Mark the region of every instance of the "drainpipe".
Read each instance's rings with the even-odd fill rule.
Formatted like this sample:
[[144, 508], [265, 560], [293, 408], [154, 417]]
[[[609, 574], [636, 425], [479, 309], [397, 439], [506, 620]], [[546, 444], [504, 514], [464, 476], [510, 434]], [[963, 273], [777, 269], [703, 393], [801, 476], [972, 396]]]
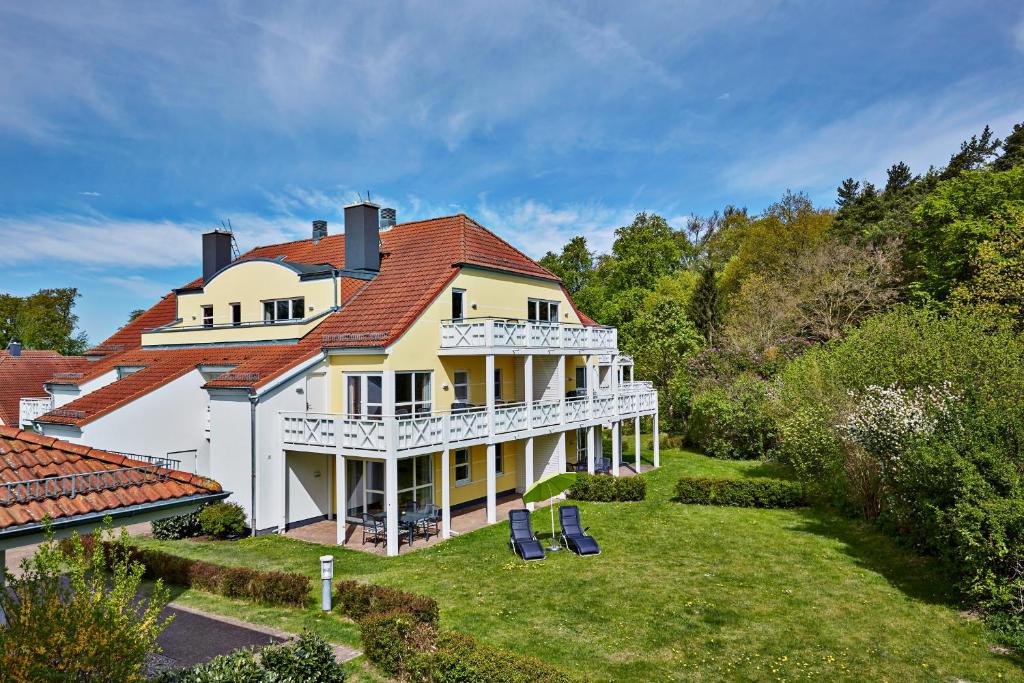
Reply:
[[256, 417], [256, 408], [259, 401], [259, 396], [251, 393], [250, 398], [250, 414], [251, 432], [250, 434], [251, 444], [251, 534], [255, 537], [257, 530], [256, 523], [257, 473], [256, 475], [257, 461], [257, 440]]

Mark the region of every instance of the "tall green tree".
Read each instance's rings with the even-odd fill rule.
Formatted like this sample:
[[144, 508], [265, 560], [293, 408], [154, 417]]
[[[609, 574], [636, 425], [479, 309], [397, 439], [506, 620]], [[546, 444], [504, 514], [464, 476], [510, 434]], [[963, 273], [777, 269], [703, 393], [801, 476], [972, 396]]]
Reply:
[[84, 332], [77, 330], [78, 316], [74, 314], [74, 307], [79, 295], [76, 288], [60, 288], [56, 289], [44, 289], [25, 297], [17, 297], [5, 294], [0, 295], [0, 347], [5, 348], [12, 341], [20, 341], [26, 349], [54, 350], [66, 355], [82, 354], [87, 345], [87, 338]]
[[561, 278], [568, 292], [573, 296], [581, 291], [589, 282], [594, 272], [594, 257], [587, 245], [585, 237], [577, 235], [564, 245], [560, 254], [549, 251], [539, 262]]
[[704, 338], [708, 345], [713, 345], [722, 326], [724, 303], [718, 284], [718, 274], [712, 264], [708, 262], [699, 267], [697, 282], [689, 302], [688, 313], [696, 328]]
[[1003, 152], [992, 164], [992, 168], [999, 171], [1008, 170], [1016, 166], [1024, 165], [1024, 123], [1019, 123], [1014, 125], [1012, 132], [1005, 139], [1002, 146]]
[[678, 235], [660, 215], [643, 213], [638, 214], [631, 225], [618, 228], [612, 248], [611, 260], [608, 264], [607, 284], [615, 290], [620, 291], [632, 288], [651, 289], [661, 276], [673, 273], [683, 265], [683, 255]]
[[993, 132], [987, 124], [980, 135], [973, 135], [970, 139], [962, 142], [960, 151], [954, 154], [945, 168], [940, 175], [940, 180], [948, 180], [954, 178], [964, 171], [979, 169], [990, 159], [997, 155], [997, 151], [1003, 143], [998, 139], [993, 137]]

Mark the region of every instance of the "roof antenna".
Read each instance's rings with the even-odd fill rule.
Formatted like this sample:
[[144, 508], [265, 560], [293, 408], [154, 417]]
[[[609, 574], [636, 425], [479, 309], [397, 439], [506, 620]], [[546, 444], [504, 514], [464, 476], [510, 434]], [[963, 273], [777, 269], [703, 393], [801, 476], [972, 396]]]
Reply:
[[230, 218], [221, 220], [221, 225], [224, 231], [228, 232], [231, 236], [231, 247], [233, 260], [240, 258], [240, 252], [230, 219]]

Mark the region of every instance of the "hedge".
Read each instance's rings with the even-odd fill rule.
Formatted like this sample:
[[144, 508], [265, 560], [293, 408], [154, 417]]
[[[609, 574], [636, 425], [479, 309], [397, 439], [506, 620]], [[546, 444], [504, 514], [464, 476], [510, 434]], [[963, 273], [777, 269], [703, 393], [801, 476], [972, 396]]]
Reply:
[[[133, 547], [129, 551], [132, 560], [138, 561], [144, 565], [146, 578], [161, 579], [166, 583], [191, 588], [196, 588], [228, 597], [247, 599], [261, 604], [303, 607], [308, 599], [311, 587], [310, 578], [299, 574], [275, 571], [263, 571], [240, 567], [229, 567], [198, 560], [194, 560], [155, 550]], [[105, 544], [105, 550], [109, 552], [111, 547]]]
[[569, 490], [568, 497], [575, 500], [602, 502], [622, 502], [643, 501], [646, 495], [646, 480], [640, 476], [626, 477], [616, 477], [609, 475], [592, 475], [585, 473], [578, 474], [575, 481]]
[[336, 605], [359, 624], [364, 655], [387, 675], [403, 680], [437, 683], [467, 683], [484, 680], [500, 683], [568, 683], [576, 679], [556, 667], [535, 658], [517, 654], [504, 649], [479, 643], [469, 635], [438, 629], [438, 604], [431, 598], [388, 587], [364, 584], [353, 581], [341, 581], [336, 586]]
[[678, 481], [675, 488], [676, 500], [681, 503], [766, 508], [783, 508], [800, 507], [808, 504], [802, 487], [798, 483], [775, 479], [730, 479], [695, 477], [684, 477]]

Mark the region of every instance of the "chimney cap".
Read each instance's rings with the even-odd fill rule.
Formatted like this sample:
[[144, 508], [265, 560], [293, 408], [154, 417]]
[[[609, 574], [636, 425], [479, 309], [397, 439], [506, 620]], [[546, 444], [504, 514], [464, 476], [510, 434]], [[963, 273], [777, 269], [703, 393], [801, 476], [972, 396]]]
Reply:
[[348, 208], [360, 206], [366, 206], [379, 209], [380, 205], [371, 201], [367, 200], [359, 200], [352, 203], [344, 205], [344, 208]]
[[11, 357], [19, 357], [21, 354], [22, 347], [21, 343], [15, 340], [9, 342], [7, 349]]

